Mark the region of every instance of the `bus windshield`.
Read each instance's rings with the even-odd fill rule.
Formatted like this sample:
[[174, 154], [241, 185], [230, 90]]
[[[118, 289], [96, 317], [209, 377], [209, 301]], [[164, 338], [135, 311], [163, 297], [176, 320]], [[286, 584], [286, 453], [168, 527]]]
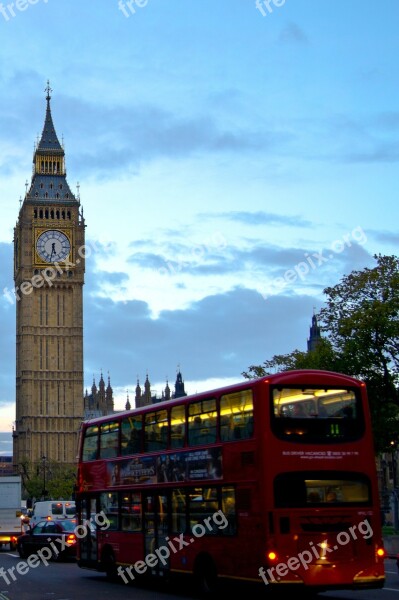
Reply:
[[295, 440], [295, 442], [314, 443], [332, 443], [359, 439], [364, 433], [364, 419], [361, 407], [361, 401], [356, 389], [343, 389], [308, 387], [304, 388], [292, 387], [272, 387], [272, 430], [280, 439]]

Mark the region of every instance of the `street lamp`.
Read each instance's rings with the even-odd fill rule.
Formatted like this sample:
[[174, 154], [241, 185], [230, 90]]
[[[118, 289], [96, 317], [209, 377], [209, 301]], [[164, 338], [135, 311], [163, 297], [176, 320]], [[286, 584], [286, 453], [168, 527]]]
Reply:
[[44, 501], [47, 495], [46, 484], [46, 456], [42, 456], [41, 458], [42, 462], [43, 476], [43, 483], [42, 498]]
[[392, 492], [393, 500], [393, 514], [394, 519], [393, 525], [396, 532], [399, 528], [399, 516], [398, 511], [399, 507], [397, 481], [397, 445], [395, 441], [390, 441], [391, 449], [392, 472], [393, 488], [393, 494]]

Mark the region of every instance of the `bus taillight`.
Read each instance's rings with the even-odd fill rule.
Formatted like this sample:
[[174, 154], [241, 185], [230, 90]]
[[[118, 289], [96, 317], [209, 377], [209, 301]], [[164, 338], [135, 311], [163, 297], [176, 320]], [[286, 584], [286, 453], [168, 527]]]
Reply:
[[268, 561], [273, 563], [277, 561], [278, 560], [278, 556], [276, 552], [272, 551], [268, 551], [270, 552], [267, 552], [266, 557], [268, 560]]
[[378, 558], [384, 558], [385, 556], [385, 549], [383, 547], [379, 546], [378, 548], [377, 546], [376, 554]]
[[72, 546], [72, 545], [76, 544], [76, 538], [74, 534], [70, 534], [67, 536], [66, 543], [68, 546]]

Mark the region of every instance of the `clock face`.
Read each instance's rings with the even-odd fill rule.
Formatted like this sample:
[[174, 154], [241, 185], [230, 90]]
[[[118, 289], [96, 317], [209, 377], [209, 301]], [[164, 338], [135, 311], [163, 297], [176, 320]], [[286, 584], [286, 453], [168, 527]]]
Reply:
[[69, 239], [63, 232], [56, 230], [47, 230], [38, 237], [36, 244], [36, 249], [38, 254], [42, 260], [49, 263], [53, 263], [65, 260], [70, 253], [71, 248]]

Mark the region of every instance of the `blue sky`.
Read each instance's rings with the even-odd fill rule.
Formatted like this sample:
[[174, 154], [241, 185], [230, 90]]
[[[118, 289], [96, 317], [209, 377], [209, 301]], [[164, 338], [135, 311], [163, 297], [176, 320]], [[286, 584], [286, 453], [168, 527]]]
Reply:
[[[167, 378], [172, 388], [179, 364], [189, 393], [241, 379], [242, 371], [277, 354], [305, 348], [313, 311], [324, 304], [323, 288], [338, 283], [346, 273], [374, 265], [373, 254], [397, 254], [399, 127], [398, 88], [399, 39], [397, 29], [399, 6], [396, 0], [322, 0], [290, 0], [256, 4], [254, 0], [141, 0], [129, 6], [116, 0], [85, 2], [74, 0], [20, 0], [21, 11], [5, 2], [0, 9], [0, 192], [2, 200], [0, 290], [12, 289], [12, 239], [21, 197], [31, 176], [33, 145], [44, 124], [46, 81], [51, 80], [53, 120], [59, 137], [64, 137], [69, 184], [74, 191], [78, 181], [86, 223], [86, 240], [93, 250], [88, 262], [84, 292], [84, 350], [85, 388], [109, 373], [118, 409], [125, 405], [127, 390], [132, 400], [137, 377], [143, 385], [147, 372], [154, 392], [161, 393]], [[10, 431], [15, 412], [15, 312], [15, 305], [2, 292], [0, 300], [0, 431]]]

